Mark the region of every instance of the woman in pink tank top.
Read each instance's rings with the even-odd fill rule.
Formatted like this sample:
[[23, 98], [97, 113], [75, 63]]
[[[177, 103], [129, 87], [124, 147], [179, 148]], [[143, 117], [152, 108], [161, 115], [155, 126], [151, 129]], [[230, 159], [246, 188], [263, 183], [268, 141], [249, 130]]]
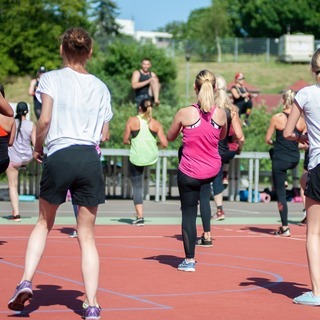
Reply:
[[185, 254], [185, 258], [182, 263], [178, 265], [178, 270], [185, 271], [195, 271], [195, 248], [197, 235], [196, 228], [197, 207], [201, 188], [203, 185], [211, 183], [213, 179], [219, 172], [221, 165], [221, 159], [218, 150], [218, 142], [225, 137], [227, 120], [225, 111], [215, 106], [214, 97], [215, 78], [214, 74], [207, 70], [203, 70], [198, 73], [195, 80], [194, 87], [197, 97], [197, 104], [180, 109], [176, 114], [167, 135], [168, 141], [173, 141], [178, 137], [180, 132], [184, 135], [182, 139], [183, 147], [178, 172], [178, 185], [180, 197], [182, 214], [182, 232]]

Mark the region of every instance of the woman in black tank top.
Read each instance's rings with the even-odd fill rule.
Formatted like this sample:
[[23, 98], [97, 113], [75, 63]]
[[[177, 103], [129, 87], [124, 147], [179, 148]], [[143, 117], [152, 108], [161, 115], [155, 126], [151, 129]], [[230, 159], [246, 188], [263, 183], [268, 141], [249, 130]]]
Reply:
[[[287, 140], [283, 137], [283, 132], [294, 101], [295, 92], [291, 90], [287, 90], [282, 97], [284, 105], [284, 109], [283, 112], [276, 114], [271, 118], [268, 130], [267, 131], [265, 139], [266, 143], [275, 146], [270, 150], [270, 154], [272, 162], [272, 171], [273, 183], [277, 198], [279, 214], [280, 214], [282, 226], [275, 232], [275, 235], [285, 237], [289, 237], [291, 234], [288, 225], [288, 208], [286, 198], [286, 191], [285, 182], [287, 179], [287, 172], [289, 169], [293, 169], [299, 164], [300, 155], [298, 142]], [[298, 135], [307, 129], [304, 120], [301, 118], [298, 122], [295, 131]], [[276, 140], [271, 139], [275, 131], [276, 135]]]

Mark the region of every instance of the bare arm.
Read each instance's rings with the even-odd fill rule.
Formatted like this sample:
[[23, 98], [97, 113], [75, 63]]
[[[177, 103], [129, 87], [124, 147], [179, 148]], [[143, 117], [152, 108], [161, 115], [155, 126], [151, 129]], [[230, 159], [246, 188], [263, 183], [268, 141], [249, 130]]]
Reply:
[[302, 113], [302, 110], [299, 105], [295, 102], [293, 106], [284, 130], [283, 133], [284, 138], [288, 139], [289, 140], [300, 141], [298, 142], [304, 143], [308, 141], [307, 134], [301, 135], [294, 133], [294, 128], [295, 130], [296, 125], [299, 120]]
[[0, 92], [0, 113], [4, 115], [5, 116], [12, 117], [14, 116], [14, 112], [12, 108], [8, 102], [6, 100]]
[[9, 134], [9, 140], [8, 145], [11, 146], [13, 145], [15, 139], [16, 129], [16, 124], [14, 120], [12, 126], [10, 133]]
[[43, 154], [43, 145], [46, 137], [49, 130], [51, 121], [53, 104], [53, 100], [49, 95], [45, 94], [41, 94], [42, 104], [42, 108], [40, 117], [37, 123], [36, 130], [36, 141], [33, 155], [36, 161], [40, 162], [41, 163], [42, 162]]
[[28, 90], [28, 94], [32, 96], [34, 95], [34, 88], [36, 83], [36, 79], [32, 79], [30, 82], [29, 88]]
[[159, 122], [159, 128], [157, 134], [160, 142], [160, 146], [163, 148], [167, 148], [168, 144], [168, 141], [164, 133], [164, 131], [162, 126]]
[[273, 145], [273, 143], [272, 136], [276, 128], [275, 121], [275, 116], [273, 116], [270, 120], [269, 126], [266, 133], [265, 140], [266, 144]]
[[33, 128], [31, 134], [31, 141], [33, 146], [35, 146], [36, 140], [36, 127], [33, 123]]
[[133, 89], [137, 89], [145, 86], [151, 83], [151, 77], [145, 81], [139, 82], [140, 76], [139, 70], [138, 72], [137, 70], [133, 72], [132, 77], [132, 82], [131, 84]]
[[170, 141], [174, 141], [178, 136], [182, 128], [182, 117], [183, 109], [180, 109], [176, 114], [170, 127], [167, 133], [167, 140]]
[[240, 120], [238, 112], [236, 110], [232, 110], [231, 113], [232, 120], [231, 121], [235, 136], [235, 139], [241, 143], [242, 144], [244, 143], [245, 139], [242, 129], [241, 120]]
[[104, 123], [102, 128], [101, 135], [101, 142], [108, 141], [110, 139], [109, 124], [110, 123]]

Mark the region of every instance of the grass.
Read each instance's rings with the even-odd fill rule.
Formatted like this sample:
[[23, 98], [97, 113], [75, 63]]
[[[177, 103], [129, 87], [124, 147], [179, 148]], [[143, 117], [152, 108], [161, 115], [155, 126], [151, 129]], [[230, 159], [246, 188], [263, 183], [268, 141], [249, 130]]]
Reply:
[[[190, 102], [194, 101], [194, 95], [192, 87], [192, 84], [197, 73], [203, 69], [208, 69], [213, 72], [220, 74], [225, 78], [227, 83], [233, 82], [235, 73], [240, 72], [244, 73], [247, 82], [256, 87], [259, 88], [261, 93], [270, 94], [270, 93], [277, 94], [300, 79], [302, 79], [311, 84], [313, 80], [310, 70], [309, 64], [289, 64], [279, 63], [275, 61], [265, 62], [258, 62], [254, 61], [246, 62], [224, 62], [220, 63], [212, 62], [192, 62], [191, 60], [189, 68], [189, 90]], [[187, 68], [185, 60], [182, 58], [177, 58], [178, 71], [177, 84], [177, 89], [179, 97], [186, 99], [186, 80]]]

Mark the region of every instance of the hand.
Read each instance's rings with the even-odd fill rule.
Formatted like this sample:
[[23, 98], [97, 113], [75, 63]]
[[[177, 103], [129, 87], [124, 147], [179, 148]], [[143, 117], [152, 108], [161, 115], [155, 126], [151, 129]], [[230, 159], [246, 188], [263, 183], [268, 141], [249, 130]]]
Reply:
[[34, 150], [33, 155], [33, 157], [37, 162], [42, 163], [43, 158], [44, 156], [43, 149], [41, 150], [37, 150], [39, 151]]

